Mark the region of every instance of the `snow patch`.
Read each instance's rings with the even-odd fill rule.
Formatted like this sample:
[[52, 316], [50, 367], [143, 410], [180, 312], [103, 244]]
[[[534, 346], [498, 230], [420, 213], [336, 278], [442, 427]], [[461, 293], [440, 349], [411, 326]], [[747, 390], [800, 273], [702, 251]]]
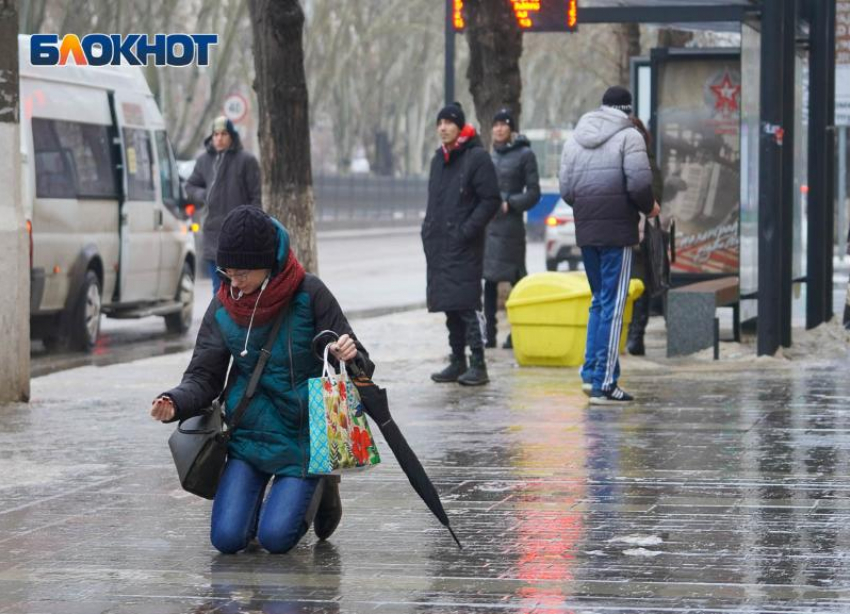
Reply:
[[658, 551], [651, 551], [644, 548], [638, 548], [636, 549], [629, 549], [622, 552], [627, 556], [648, 557], [652, 557], [659, 556], [665, 553]]
[[621, 543], [629, 545], [642, 546], [656, 546], [663, 543], [663, 539], [658, 536], [649, 536], [629, 535], [631, 536], [617, 537], [608, 540], [608, 543]]

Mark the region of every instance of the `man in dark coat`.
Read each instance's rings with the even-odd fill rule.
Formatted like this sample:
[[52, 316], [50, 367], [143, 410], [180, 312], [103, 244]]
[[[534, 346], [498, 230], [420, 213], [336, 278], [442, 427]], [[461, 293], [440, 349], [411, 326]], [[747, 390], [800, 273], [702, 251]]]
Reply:
[[260, 169], [257, 159], [243, 149], [239, 135], [231, 121], [221, 115], [212, 122], [212, 133], [204, 142], [206, 151], [197, 158], [193, 173], [186, 183], [187, 195], [197, 207], [205, 207], [206, 215], [203, 226], [203, 256], [213, 282], [214, 293], [218, 291], [220, 280], [215, 271], [216, 267], [215, 260], [221, 226], [228, 213], [242, 205], [261, 206], [261, 184]]
[[[627, 341], [627, 349], [630, 354], [641, 356], [645, 355], [645, 349], [644, 336], [649, 319], [652, 299], [646, 290], [633, 304], [632, 320], [629, 327]], [[631, 119], [635, 126], [641, 134], [646, 144], [649, 162], [652, 173], [652, 191], [655, 202], [660, 205], [663, 200], [663, 175], [656, 162], [652, 144], [652, 138], [642, 121], [634, 115]], [[646, 221], [642, 218], [640, 229], [640, 245], [634, 249], [632, 279], [640, 279], [647, 288], [647, 264], [644, 257], [646, 253], [646, 244], [644, 230]]]
[[[497, 174], [502, 202], [500, 210], [488, 226], [485, 248], [484, 271], [484, 310], [487, 326], [485, 347], [496, 348], [498, 282], [515, 284], [527, 274], [525, 262], [526, 252], [525, 227], [523, 214], [535, 206], [540, 198], [539, 176], [536, 157], [526, 136], [516, 133], [516, 123], [510, 111], [504, 108], [494, 116], [492, 130], [493, 151], [491, 155]], [[507, 349], [512, 347], [510, 335], [503, 346]]]
[[[436, 152], [431, 164], [426, 215], [421, 232], [427, 265], [427, 305], [430, 312], [446, 312], [451, 350], [450, 364], [442, 371], [431, 375], [435, 382], [456, 382], [466, 385], [482, 385], [489, 381], [484, 358], [481, 301], [485, 229], [501, 204], [495, 170], [473, 127], [465, 123], [465, 117], [459, 102], [443, 107], [437, 117], [437, 129], [442, 145]], [[465, 352], [466, 345], [471, 349], [471, 359], [468, 367]]]

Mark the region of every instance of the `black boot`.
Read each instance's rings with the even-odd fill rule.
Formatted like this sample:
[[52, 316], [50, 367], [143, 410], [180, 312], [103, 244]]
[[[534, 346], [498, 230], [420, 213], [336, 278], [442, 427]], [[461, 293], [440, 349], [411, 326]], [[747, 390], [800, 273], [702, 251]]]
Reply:
[[627, 350], [630, 355], [639, 356], [645, 356], [645, 346], [643, 338], [634, 337], [636, 338], [629, 337], [627, 341]]
[[330, 476], [323, 478], [324, 487], [318, 509], [313, 524], [314, 532], [320, 540], [326, 540], [333, 534], [340, 522], [342, 514], [342, 508], [339, 490], [339, 476]]
[[431, 378], [434, 382], [443, 383], [457, 382], [459, 377], [467, 370], [467, 363], [465, 355], [459, 357], [453, 354], [449, 357], [450, 363], [446, 368], [439, 372], [431, 374]]
[[627, 339], [627, 350], [630, 355], [641, 356], [645, 355], [644, 336], [649, 317], [649, 299], [645, 296], [641, 296], [635, 303], [633, 309], [633, 317], [629, 327]]
[[495, 324], [495, 320], [492, 320], [488, 318], [487, 322], [486, 333], [486, 339], [484, 347], [489, 349], [490, 348], [497, 348], [497, 328]]
[[512, 336], [510, 333], [502, 346], [503, 349], [513, 349], [512, 340]]
[[466, 372], [457, 379], [458, 383], [467, 386], [477, 386], [487, 384], [489, 380], [485, 360], [482, 352], [481, 354], [474, 354], [471, 356], [470, 365]]

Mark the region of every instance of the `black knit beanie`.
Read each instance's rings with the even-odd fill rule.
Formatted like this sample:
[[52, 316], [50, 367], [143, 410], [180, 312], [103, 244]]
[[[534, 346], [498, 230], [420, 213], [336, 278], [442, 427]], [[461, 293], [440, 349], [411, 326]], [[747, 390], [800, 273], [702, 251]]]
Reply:
[[494, 115], [492, 124], [494, 125], [498, 122], [504, 122], [510, 127], [512, 131], [516, 132], [516, 125], [512, 113], [507, 108], [503, 108]]
[[443, 119], [453, 122], [462, 130], [465, 125], [465, 115], [460, 102], [454, 102], [447, 105], [440, 110], [437, 116], [437, 123]]
[[620, 110], [628, 114], [632, 114], [632, 96], [628, 89], [620, 86], [612, 86], [607, 89], [602, 100], [602, 105]]
[[251, 205], [242, 205], [230, 212], [223, 222], [220, 233], [216, 257], [217, 267], [225, 268], [254, 270], [259, 269], [273, 269], [276, 263], [277, 247], [277, 231], [272, 219], [259, 207]]

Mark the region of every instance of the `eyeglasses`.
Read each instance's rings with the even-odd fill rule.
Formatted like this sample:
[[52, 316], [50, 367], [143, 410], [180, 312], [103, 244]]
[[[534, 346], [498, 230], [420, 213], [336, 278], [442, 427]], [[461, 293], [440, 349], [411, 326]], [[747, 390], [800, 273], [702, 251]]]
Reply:
[[216, 272], [221, 278], [228, 282], [229, 282], [235, 279], [241, 281], [245, 281], [251, 272], [250, 270], [224, 269], [220, 267], [216, 267]]

